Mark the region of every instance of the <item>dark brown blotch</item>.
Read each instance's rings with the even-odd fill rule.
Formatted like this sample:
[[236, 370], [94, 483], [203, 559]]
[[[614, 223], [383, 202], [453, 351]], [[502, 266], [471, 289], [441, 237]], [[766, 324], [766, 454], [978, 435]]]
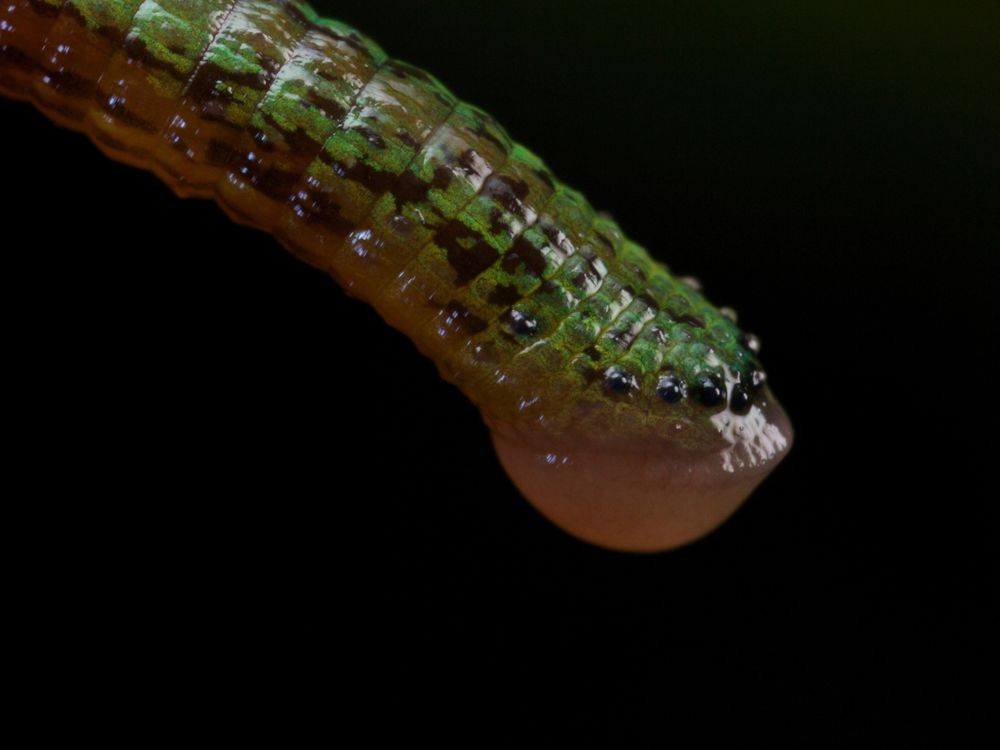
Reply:
[[659, 313], [659, 309], [656, 301], [652, 296], [645, 292], [636, 295], [636, 299], [642, 302], [650, 310], [655, 314]]
[[126, 125], [143, 131], [149, 133], [154, 133], [158, 131], [158, 127], [139, 116], [127, 108], [124, 99], [111, 95], [113, 96], [101, 96], [101, 106], [103, 110], [114, 116], [116, 120]]
[[270, 199], [282, 203], [286, 202], [292, 194], [294, 188], [300, 177], [298, 173], [277, 167], [262, 168], [258, 165], [255, 169], [250, 171], [248, 178], [258, 192]]
[[401, 128], [396, 130], [396, 137], [406, 146], [415, 150], [420, 147], [421, 143], [406, 130]]
[[472, 313], [466, 306], [457, 301], [450, 301], [446, 307], [447, 321], [450, 326], [467, 335], [471, 336], [479, 333], [486, 329], [488, 325], [486, 321]]
[[503, 233], [512, 233], [512, 227], [506, 221], [505, 214], [498, 208], [495, 207], [491, 210], [489, 219], [490, 223], [490, 230], [493, 235], [499, 235]]
[[677, 322], [689, 325], [690, 326], [702, 329], [706, 327], [704, 319], [694, 314], [687, 313], [676, 317]]
[[122, 30], [115, 27], [102, 25], [94, 28], [88, 25], [87, 20], [76, 6], [72, 3], [63, 3], [62, 8], [56, 12], [61, 13], [82, 28], [86, 29], [100, 37], [116, 44], [120, 43], [122, 36]]
[[485, 119], [478, 123], [477, 128], [466, 128], [469, 132], [478, 137], [494, 144], [501, 152], [506, 153], [508, 149], [508, 145], [497, 135], [490, 130]]
[[317, 90], [315, 86], [310, 86], [300, 100], [303, 106], [311, 106], [319, 109], [324, 112], [327, 116], [335, 120], [340, 121], [346, 116], [347, 112], [346, 108], [338, 102], [327, 97], [322, 96]]
[[440, 190], [447, 190], [451, 184], [454, 176], [451, 170], [444, 166], [440, 166], [435, 169], [433, 179], [431, 183], [432, 188]]
[[523, 220], [526, 220], [524, 201], [530, 193], [530, 187], [523, 181], [506, 176], [493, 174], [485, 182], [482, 189], [482, 194], [486, 197], [494, 200], [507, 211]]
[[37, 64], [30, 57], [20, 50], [8, 45], [0, 45], [0, 60], [5, 66], [17, 68], [24, 71], [33, 71], [38, 69]]
[[392, 229], [401, 234], [409, 234], [413, 228], [413, 223], [406, 216], [399, 214], [395, 214], [390, 220], [390, 225]]
[[233, 147], [230, 143], [214, 138], [208, 142], [205, 154], [206, 161], [213, 166], [225, 167], [235, 162], [237, 158], [243, 156], [243, 152]]
[[500, 307], [509, 307], [515, 304], [521, 299], [521, 295], [517, 287], [511, 284], [504, 284], [500, 285], [496, 285], [488, 296], [488, 302], [493, 305]]
[[471, 177], [479, 174], [476, 157], [478, 156], [477, 152], [473, 149], [466, 149], [458, 158], [456, 161], [458, 165], [467, 175]]
[[[251, 132], [251, 136], [258, 149], [265, 152], [273, 152], [275, 149], [275, 145], [269, 136], [263, 131], [255, 127]], [[264, 118], [270, 121], [273, 121], [273, 117], [265, 114]]]
[[84, 77], [67, 70], [53, 71], [47, 69], [43, 72], [48, 78], [49, 86], [64, 96], [75, 98], [88, 98], [94, 94], [96, 87], [95, 82]]
[[392, 60], [387, 63], [388, 70], [401, 79], [410, 78], [426, 83], [432, 83], [433, 79], [424, 71], [412, 65], [396, 60]]
[[[191, 80], [187, 95], [188, 99], [201, 102], [214, 98], [231, 101], [233, 96], [229, 93], [230, 84], [265, 93], [274, 77], [265, 73], [239, 72], [227, 70], [215, 63], [205, 61], [199, 68]], [[218, 87], [219, 82], [225, 82], [228, 86]]]
[[313, 191], [303, 191], [296, 195], [293, 209], [298, 216], [311, 223], [322, 223], [329, 227], [336, 233], [342, 236], [346, 236], [355, 229], [355, 224], [341, 214], [341, 206], [335, 199], [332, 193], [319, 190]]
[[60, 12], [60, 8], [55, 7], [39, 1], [40, 0], [28, 0], [29, 4], [36, 15], [47, 18], [55, 18]]
[[282, 66], [285, 58], [267, 54], [258, 51], [255, 56], [256, 61], [263, 71], [265, 71], [272, 80], [276, 77]]
[[513, 275], [517, 274], [522, 266], [528, 273], [537, 278], [541, 278], [546, 268], [546, 259], [540, 250], [529, 240], [520, 235], [513, 245], [504, 255], [501, 264], [501, 269], [506, 273]]
[[466, 226], [460, 220], [452, 220], [438, 231], [435, 238], [435, 243], [446, 251], [448, 261], [456, 274], [456, 286], [465, 286], [493, 264], [499, 256], [496, 250], [488, 244], [482, 235]]
[[264, 118], [267, 123], [278, 132], [293, 154], [300, 156], [307, 156], [311, 158], [322, 148], [322, 144], [310, 137], [307, 131], [301, 128], [287, 129], [283, 127], [270, 114], [265, 114]]
[[302, 13], [299, 7], [294, 2], [282, 2], [285, 11], [291, 19], [305, 29], [346, 44], [356, 51], [360, 52], [369, 60], [373, 59], [370, 51], [364, 44], [357, 32], [352, 32], [348, 34], [343, 34], [327, 26], [322, 26], [314, 23]]
[[602, 267], [606, 267], [603, 260], [591, 247], [587, 246], [580, 249], [579, 254], [586, 262], [591, 272], [596, 279], [601, 280], [606, 275], [606, 271], [602, 272]]
[[399, 177], [391, 187], [391, 191], [399, 206], [409, 203], [420, 203], [426, 201], [431, 185], [425, 182], [411, 170], [407, 168]]
[[386, 149], [386, 143], [383, 137], [373, 129], [365, 125], [359, 125], [350, 129], [364, 137], [371, 145], [380, 150]]
[[362, 161], [356, 161], [350, 165], [346, 165], [331, 156], [325, 149], [320, 155], [319, 159], [330, 167], [341, 177], [357, 182], [374, 194], [379, 195], [391, 189], [398, 176], [392, 173], [375, 169]]
[[623, 349], [627, 350], [634, 341], [643, 327], [643, 323], [639, 320], [634, 322], [630, 325], [623, 328], [616, 329], [612, 334], [612, 339]]

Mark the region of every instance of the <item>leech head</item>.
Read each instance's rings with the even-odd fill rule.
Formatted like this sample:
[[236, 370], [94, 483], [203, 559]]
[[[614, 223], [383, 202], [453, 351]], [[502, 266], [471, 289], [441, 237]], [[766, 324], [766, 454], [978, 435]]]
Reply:
[[[535, 383], [536, 396], [522, 401], [519, 419], [488, 419], [497, 455], [516, 486], [541, 513], [568, 532], [591, 543], [618, 550], [652, 552], [683, 546], [709, 533], [730, 517], [789, 450], [794, 435], [788, 418], [771, 393], [758, 359], [760, 341], [737, 331], [732, 315], [720, 313], [715, 321], [724, 333], [699, 337], [682, 326], [657, 334], [666, 354], [653, 369], [641, 356], [618, 356], [607, 367], [607, 357], [573, 357], [564, 372], [549, 375], [545, 384]], [[544, 361], [554, 362], [558, 354], [543, 343], [517, 363], [524, 386], [535, 381]], [[587, 373], [588, 359], [601, 369]], [[586, 386], [574, 388], [581, 371]]]

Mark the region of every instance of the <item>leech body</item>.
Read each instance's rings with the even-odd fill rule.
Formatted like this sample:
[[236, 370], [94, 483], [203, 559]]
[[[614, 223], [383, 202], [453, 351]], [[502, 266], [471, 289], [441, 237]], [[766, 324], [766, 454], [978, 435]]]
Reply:
[[154, 171], [179, 195], [214, 199], [237, 221], [273, 233], [294, 255], [331, 274], [348, 292], [373, 305], [387, 322], [401, 330], [481, 409], [502, 463], [523, 493], [549, 518], [583, 539], [619, 549], [658, 550], [683, 544], [715, 528], [741, 503], [790, 446], [791, 428], [764, 381], [755, 338], [743, 335], [733, 320], [624, 236], [616, 223], [554, 177], [536, 155], [514, 143], [491, 117], [457, 100], [436, 79], [413, 67], [393, 60], [368, 38], [340, 23], [320, 18], [305, 3], [252, 0], [5, 0], [0, 5], [0, 93], [32, 102], [58, 124], [86, 133], [109, 157]]

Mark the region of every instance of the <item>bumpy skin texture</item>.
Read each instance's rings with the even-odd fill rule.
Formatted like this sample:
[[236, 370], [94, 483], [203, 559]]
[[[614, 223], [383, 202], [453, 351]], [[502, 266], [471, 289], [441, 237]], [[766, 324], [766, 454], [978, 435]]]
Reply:
[[157, 172], [179, 195], [213, 198], [236, 220], [272, 232], [293, 254], [330, 273], [348, 292], [372, 304], [387, 321], [404, 332], [477, 404], [493, 430], [545, 444], [544, 436], [575, 435], [608, 447], [654, 440], [678, 449], [717, 452], [721, 470], [731, 472], [768, 463], [787, 441], [768, 415], [770, 399], [753, 341], [690, 285], [627, 239], [611, 217], [595, 211], [580, 194], [560, 183], [534, 154], [512, 141], [494, 119], [457, 99], [431, 75], [389, 58], [373, 41], [341, 23], [320, 18], [306, 3], [256, 0], [6, 0], [0, 6], [0, 92], [33, 102], [56, 122], [86, 133], [111, 157]]

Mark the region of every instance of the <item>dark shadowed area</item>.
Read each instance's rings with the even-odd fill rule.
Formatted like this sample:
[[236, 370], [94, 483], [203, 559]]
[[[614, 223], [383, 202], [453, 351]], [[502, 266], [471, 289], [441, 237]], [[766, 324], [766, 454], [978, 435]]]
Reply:
[[85, 587], [81, 612], [129, 602], [193, 646], [278, 670], [283, 684], [400, 680], [413, 691], [428, 670], [442, 670], [462, 684], [512, 669], [530, 684], [538, 664], [568, 669], [585, 689], [611, 673], [632, 686], [693, 649], [724, 646], [754, 661], [799, 639], [803, 672], [843, 640], [975, 660], [986, 599], [995, 582], [986, 530], [996, 492], [992, 464], [1000, 226], [1000, 8], [996, 4], [733, 2], [546, 3], [542, 2], [316, 4], [374, 37], [393, 55], [434, 72], [460, 96], [484, 108], [672, 269], [699, 277], [711, 301], [738, 309], [741, 325], [760, 336], [769, 379], [795, 424], [797, 445], [730, 523], [697, 545], [653, 557], [616, 554], [576, 542], [545, 521], [521, 499], [499, 467], [478, 414], [404, 339], [321, 274], [289, 257], [271, 238], [233, 225], [210, 203], [180, 202], [152, 176], [110, 162], [80, 136], [59, 131], [26, 105], [0, 101], [3, 126], [3, 236], [10, 298], [23, 295], [8, 315], [6, 368], [17, 433], [12, 460], [26, 469], [24, 500], [43, 514], [30, 528], [40, 562], [69, 597]]

